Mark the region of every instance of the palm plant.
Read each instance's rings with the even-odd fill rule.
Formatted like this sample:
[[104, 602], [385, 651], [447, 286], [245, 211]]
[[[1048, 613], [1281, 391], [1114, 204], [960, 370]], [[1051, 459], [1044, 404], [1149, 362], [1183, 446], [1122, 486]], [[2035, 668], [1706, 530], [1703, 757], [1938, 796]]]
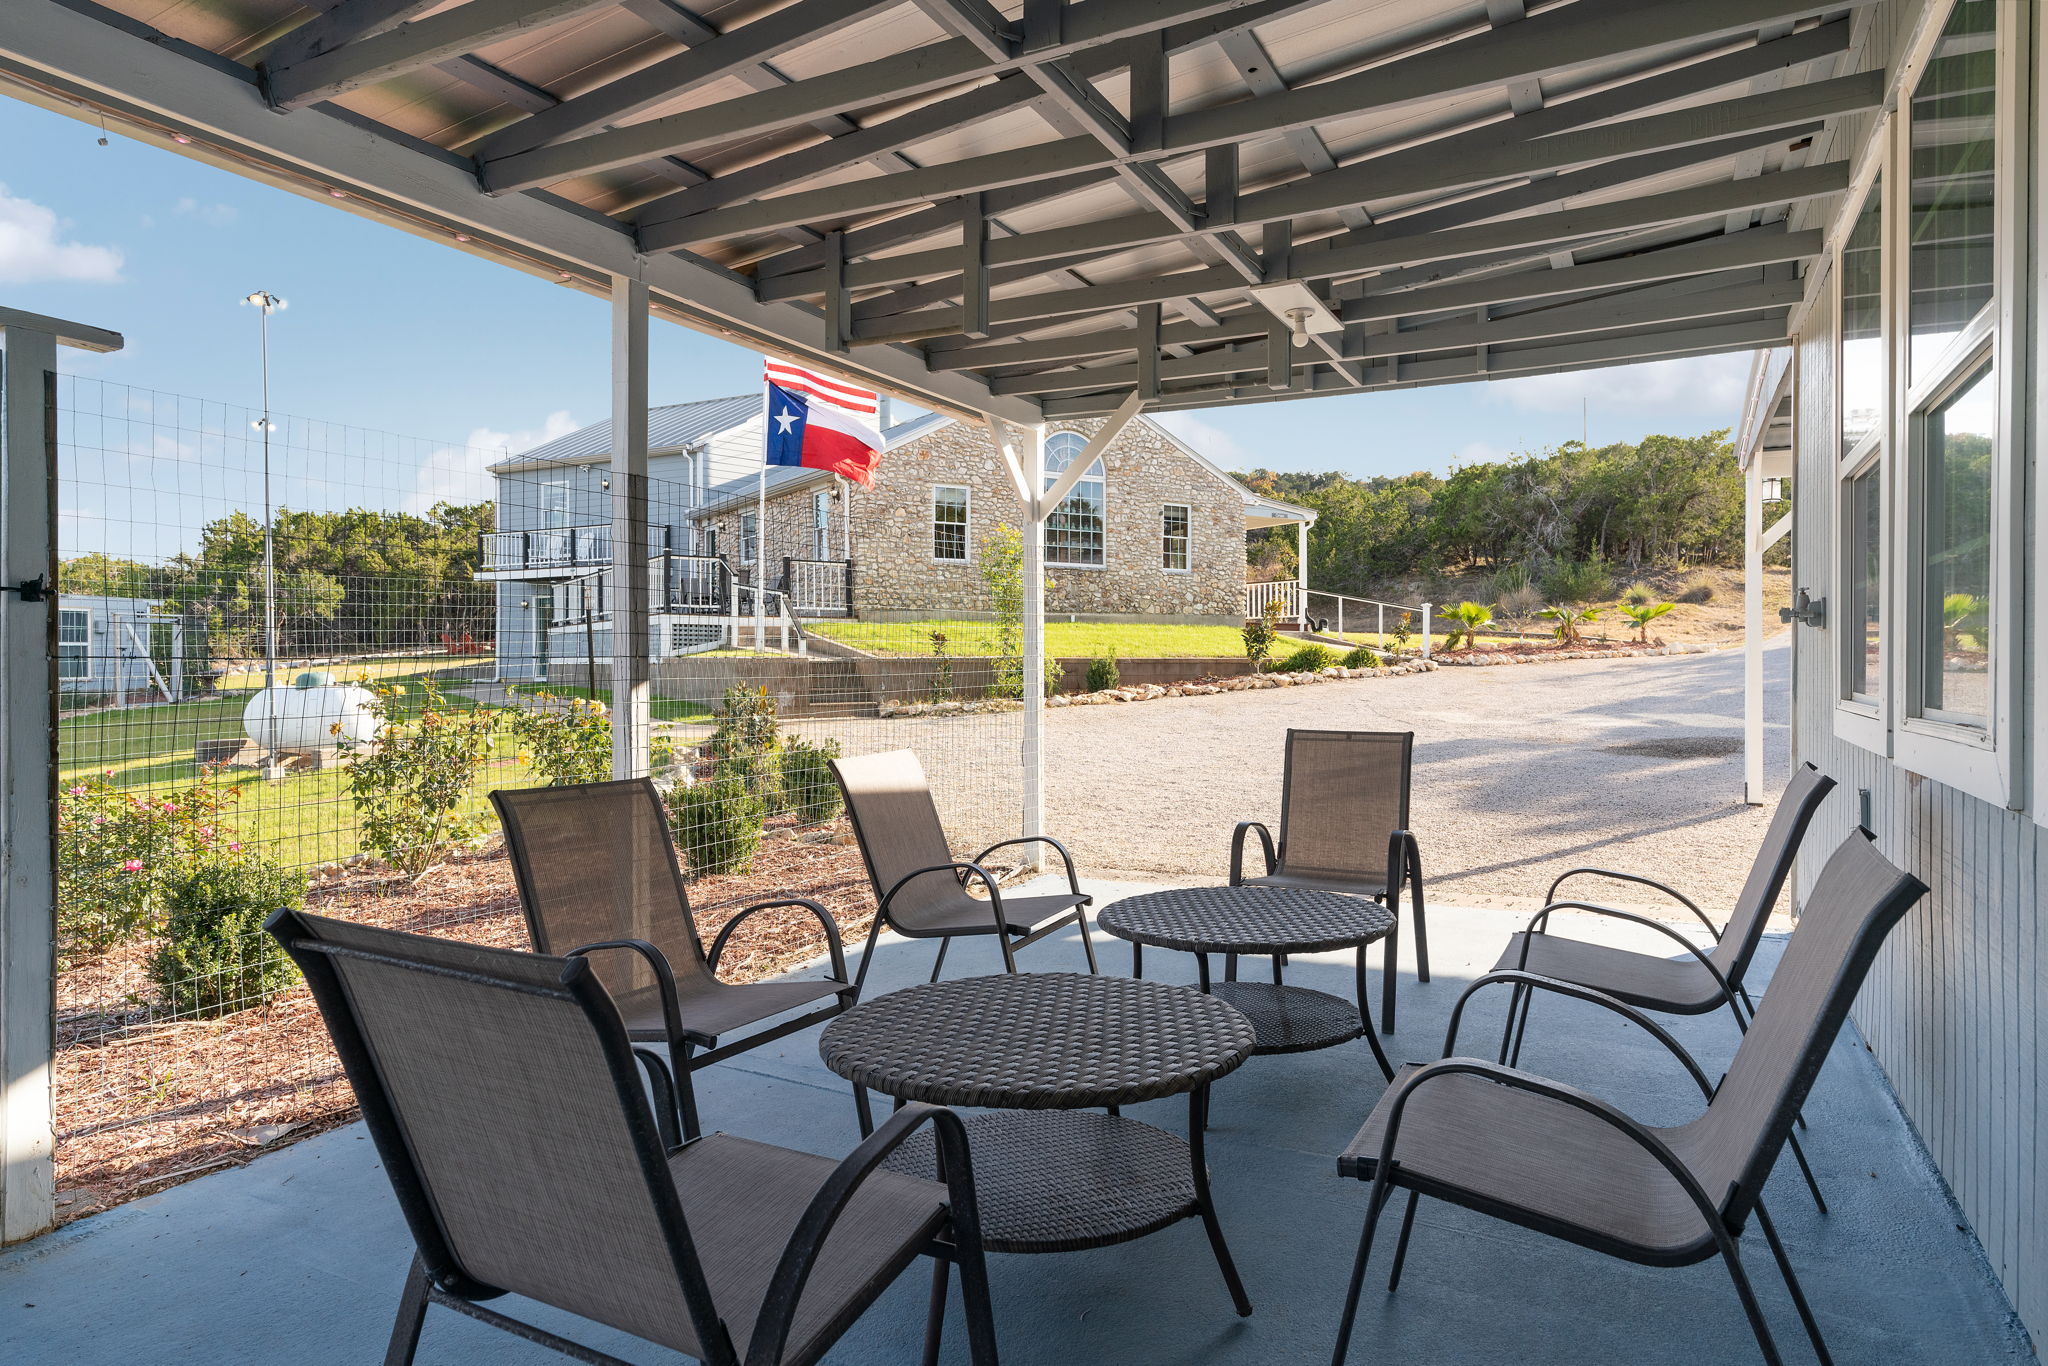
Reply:
[[1464, 647], [1469, 649], [1475, 645], [1477, 630], [1493, 621], [1493, 611], [1486, 606], [1469, 600], [1445, 608], [1443, 614], [1447, 623], [1447, 635], [1446, 648], [1457, 648], [1461, 636]]
[[1597, 609], [1566, 604], [1544, 607], [1538, 615], [1556, 622], [1554, 633], [1560, 644], [1571, 645], [1581, 643], [1580, 626], [1599, 620], [1599, 613]]
[[1953, 592], [1944, 595], [1942, 603], [1942, 616], [1945, 650], [1954, 651], [1961, 648], [1961, 640], [1965, 630], [1980, 636], [1985, 614], [1986, 603], [1984, 597], [1966, 592]]
[[1639, 644], [1648, 644], [1647, 629], [1651, 621], [1674, 610], [1676, 605], [1670, 601], [1661, 603], [1623, 604], [1620, 609], [1637, 630]]

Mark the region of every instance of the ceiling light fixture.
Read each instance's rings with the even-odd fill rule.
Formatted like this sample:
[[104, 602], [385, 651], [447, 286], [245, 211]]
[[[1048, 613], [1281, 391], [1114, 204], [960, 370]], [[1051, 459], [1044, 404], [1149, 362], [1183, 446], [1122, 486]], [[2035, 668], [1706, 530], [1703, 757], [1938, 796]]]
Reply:
[[1307, 347], [1316, 334], [1342, 334], [1343, 324], [1306, 282], [1297, 279], [1272, 284], [1253, 286], [1248, 291], [1258, 303], [1287, 325], [1292, 346]]

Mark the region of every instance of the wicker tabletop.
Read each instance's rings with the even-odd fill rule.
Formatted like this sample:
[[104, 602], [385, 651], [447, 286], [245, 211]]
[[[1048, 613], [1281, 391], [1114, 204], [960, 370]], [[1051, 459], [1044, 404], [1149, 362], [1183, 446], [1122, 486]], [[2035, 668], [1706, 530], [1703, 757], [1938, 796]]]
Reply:
[[820, 1040], [821, 1057], [833, 1071], [860, 1085], [900, 1098], [932, 1103], [1023, 1110], [1081, 1109], [1128, 1104], [1187, 1092], [1228, 1074], [1248, 1059], [1257, 1041], [1252, 1027], [1235, 1008], [1188, 988], [1128, 978], [1064, 973], [1034, 973], [968, 978], [916, 986], [863, 1002], [828, 1025]]
[[1124, 898], [1104, 908], [1097, 917], [1098, 926], [1112, 934], [1138, 943], [1192, 952], [1258, 954], [1319, 952], [1356, 947], [1382, 939], [1394, 929], [1394, 916], [1383, 906], [1364, 897], [1303, 889], [1222, 886], [1168, 889]]

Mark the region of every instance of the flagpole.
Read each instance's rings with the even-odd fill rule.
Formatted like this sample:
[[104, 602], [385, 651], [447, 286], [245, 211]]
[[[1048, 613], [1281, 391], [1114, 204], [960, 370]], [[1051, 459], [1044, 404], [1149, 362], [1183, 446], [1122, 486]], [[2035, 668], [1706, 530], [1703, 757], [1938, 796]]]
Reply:
[[757, 478], [757, 500], [754, 566], [755, 570], [754, 617], [755, 631], [754, 646], [757, 653], [762, 650], [765, 639], [766, 525], [766, 476], [768, 465], [771, 413], [770, 385], [764, 372], [762, 411], [762, 434], [761, 463]]

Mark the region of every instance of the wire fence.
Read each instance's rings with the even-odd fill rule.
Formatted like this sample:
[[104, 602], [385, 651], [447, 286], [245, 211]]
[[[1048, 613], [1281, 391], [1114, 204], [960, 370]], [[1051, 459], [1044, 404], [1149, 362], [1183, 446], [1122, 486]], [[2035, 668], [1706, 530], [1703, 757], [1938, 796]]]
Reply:
[[[604, 458], [440, 443], [274, 414], [269, 433], [242, 407], [66, 376], [59, 380], [59, 588], [53, 664], [59, 694], [58, 1111], [60, 1215], [69, 1219], [347, 1118], [353, 1105], [307, 995], [260, 927], [279, 904], [491, 944], [526, 948], [525, 924], [488, 797], [491, 790], [608, 777], [615, 647], [645, 655], [651, 680], [650, 770], [664, 795], [701, 931], [708, 936], [739, 907], [777, 895], [820, 899], [857, 943], [873, 905], [829, 769], [829, 759], [910, 747], [923, 759], [955, 849], [965, 856], [1020, 831], [1022, 649], [1000, 562], [991, 611], [966, 629], [862, 619], [843, 488], [782, 490], [741, 525], [748, 433], [655, 454], [646, 486], [648, 638], [613, 631], [630, 578], [611, 536], [611, 471]], [[777, 971], [823, 951], [815, 928], [762, 921], [730, 945], [723, 970], [739, 977]]]

